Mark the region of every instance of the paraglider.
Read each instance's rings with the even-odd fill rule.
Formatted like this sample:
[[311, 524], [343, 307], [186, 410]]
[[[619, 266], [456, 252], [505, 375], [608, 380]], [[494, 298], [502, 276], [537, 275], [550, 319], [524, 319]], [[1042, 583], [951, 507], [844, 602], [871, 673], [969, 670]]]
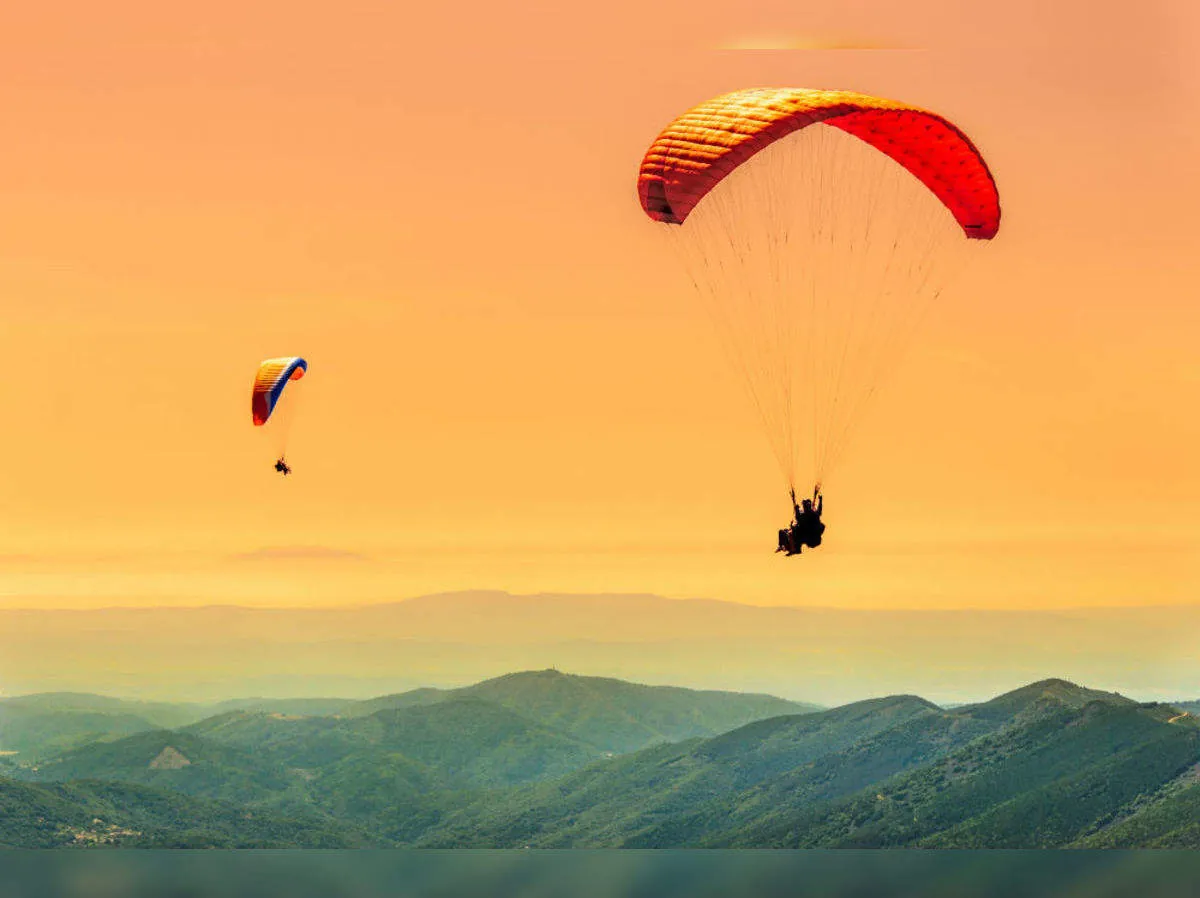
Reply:
[[262, 427], [273, 421], [272, 430], [277, 442], [278, 456], [273, 469], [286, 477], [293, 471], [286, 462], [284, 451], [290, 426], [290, 414], [281, 421], [275, 413], [281, 406], [285, 387], [304, 377], [307, 371], [307, 362], [301, 357], [282, 357], [265, 360], [260, 364], [253, 383], [251, 402], [252, 421], [256, 427]]
[[662, 227], [709, 308], [726, 351], [743, 380], [793, 498], [794, 524], [780, 533], [779, 550], [789, 555], [820, 543], [822, 498], [818, 487], [802, 509], [794, 503], [797, 484], [824, 482], [845, 451], [867, 403], [899, 360], [922, 317], [972, 251], [997, 235], [1001, 216], [997, 189], [987, 164], [971, 140], [946, 118], [919, 108], [850, 91], [764, 88], [736, 91], [703, 103], [672, 121], [645, 153], [639, 172], [638, 193], [643, 212]]
[[801, 504], [797, 504], [794, 489], [790, 493], [793, 506], [793, 520], [789, 527], [779, 531], [777, 553], [782, 552], [789, 556], [802, 553], [803, 547], [816, 548], [821, 544], [825, 526], [821, 519], [823, 511], [823, 495], [818, 484], [814, 489], [813, 499], [803, 499]]

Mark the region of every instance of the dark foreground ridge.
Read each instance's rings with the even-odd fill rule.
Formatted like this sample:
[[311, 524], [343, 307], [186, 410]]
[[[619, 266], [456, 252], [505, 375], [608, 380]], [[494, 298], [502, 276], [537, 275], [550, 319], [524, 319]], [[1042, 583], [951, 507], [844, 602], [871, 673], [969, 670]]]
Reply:
[[1200, 847], [1200, 725], [1182, 705], [1142, 703], [1061, 680], [1043, 680], [985, 702], [946, 709], [915, 696], [889, 696], [823, 710], [766, 696], [646, 686], [549, 670], [513, 674], [455, 690], [422, 689], [360, 702], [326, 699], [241, 702], [210, 708], [55, 694], [0, 701], [0, 846], [423, 847]]

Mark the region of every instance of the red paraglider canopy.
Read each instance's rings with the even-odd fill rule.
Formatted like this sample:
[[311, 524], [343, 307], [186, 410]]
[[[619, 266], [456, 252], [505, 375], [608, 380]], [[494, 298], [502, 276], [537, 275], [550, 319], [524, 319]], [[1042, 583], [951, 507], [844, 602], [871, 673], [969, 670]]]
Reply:
[[810, 124], [822, 122], [853, 135], [898, 162], [924, 184], [946, 206], [968, 237], [989, 240], [998, 232], [1000, 220], [999, 198], [992, 175], [976, 147], [957, 127], [939, 115], [908, 105], [853, 92], [786, 88], [760, 88], [733, 92], [705, 102], [677, 118], [660, 134], [644, 156], [637, 182], [642, 208], [652, 220], [681, 225], [700, 200], [738, 166], [775, 141]]

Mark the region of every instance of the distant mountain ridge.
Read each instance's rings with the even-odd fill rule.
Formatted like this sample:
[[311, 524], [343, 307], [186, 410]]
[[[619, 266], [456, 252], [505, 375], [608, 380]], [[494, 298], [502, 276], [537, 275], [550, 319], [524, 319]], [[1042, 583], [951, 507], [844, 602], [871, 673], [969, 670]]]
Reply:
[[0, 752], [14, 752], [24, 758], [35, 758], [47, 755], [53, 756], [77, 746], [158, 729], [186, 726], [210, 716], [225, 708], [254, 709], [275, 712], [332, 713], [352, 704], [352, 700], [314, 699], [245, 699], [207, 705], [191, 703], [143, 702], [82, 693], [43, 693], [0, 699]]
[[341, 608], [119, 608], [83, 611], [0, 610], [0, 690], [9, 693], [82, 690], [160, 700], [174, 697], [208, 703], [234, 694], [286, 698], [327, 695], [360, 699], [427, 686], [456, 688], [513, 671], [555, 667], [638, 682], [763, 693], [832, 705], [891, 692], [917, 693], [937, 702], [965, 702], [1000, 693], [1055, 669], [1070, 680], [1120, 688], [1138, 697], [1164, 699], [1190, 694], [1195, 664], [1188, 634], [1200, 627], [1200, 607], [1005, 611], [909, 611], [753, 606], [726, 601], [668, 599], [650, 595], [522, 595], [477, 591], [419, 597], [395, 603]]
[[207, 720], [210, 728], [220, 723], [228, 731], [234, 721], [261, 716], [271, 719], [324, 716], [364, 717], [379, 711], [474, 697], [490, 701], [589, 742], [600, 751], [625, 752], [658, 741], [671, 741], [695, 735], [710, 735], [762, 717], [815, 710], [819, 706], [762, 695], [642, 685], [608, 678], [581, 677], [548, 670], [511, 674], [468, 687], [447, 690], [427, 688], [360, 701], [345, 699], [253, 699], [229, 700], [208, 705], [192, 703], [148, 703], [77, 693], [47, 693], [0, 700], [0, 750], [16, 750], [30, 756], [56, 752], [79, 744], [161, 728], [176, 728]]
[[497, 703], [585, 740], [603, 750], [624, 753], [661, 741], [672, 741], [729, 730], [756, 719], [815, 711], [820, 706], [780, 699], [773, 696], [637, 684], [611, 678], [570, 675], [552, 669], [509, 674], [455, 690], [421, 690], [369, 700], [347, 707], [342, 714], [355, 717], [384, 708], [432, 703], [458, 697], [471, 697]]

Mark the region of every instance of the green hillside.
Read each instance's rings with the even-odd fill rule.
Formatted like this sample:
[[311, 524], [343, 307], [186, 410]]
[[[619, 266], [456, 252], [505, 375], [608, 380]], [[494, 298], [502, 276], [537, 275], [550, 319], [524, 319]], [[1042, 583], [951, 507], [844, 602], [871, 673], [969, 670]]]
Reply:
[[296, 716], [327, 716], [340, 714], [359, 703], [353, 699], [331, 698], [263, 698], [259, 697], [229, 700], [205, 706], [203, 714], [192, 719], [195, 720], [233, 711], [247, 711]]
[[0, 752], [4, 752], [6, 757], [23, 761], [33, 761], [46, 756], [56, 755], [76, 747], [102, 740], [119, 738], [140, 732], [154, 729], [155, 725], [147, 719], [131, 714], [82, 711], [75, 712], [41, 711], [29, 708], [9, 708], [0, 702]]
[[357, 758], [359, 764], [396, 755], [432, 768], [446, 784], [464, 788], [502, 786], [562, 775], [603, 755], [600, 750], [568, 734], [525, 717], [508, 708], [462, 694], [431, 704], [418, 704], [382, 710], [365, 717], [290, 718], [284, 715], [238, 712], [201, 722], [187, 732], [246, 751], [267, 752], [285, 766], [319, 770]]
[[40, 782], [65, 782], [86, 779], [136, 784], [193, 796], [239, 802], [247, 807], [280, 809], [345, 820], [397, 840], [412, 839], [440, 821], [448, 809], [462, 804], [467, 791], [503, 787], [566, 774], [601, 756], [599, 750], [526, 719], [508, 709], [466, 696], [434, 704], [384, 711], [362, 718], [291, 718], [282, 715], [244, 712], [225, 714], [184, 731], [150, 731], [112, 742], [94, 743], [57, 759], [17, 771], [22, 777]]
[[[451, 813], [498, 790], [558, 778], [616, 753], [608, 745], [658, 743], [678, 733], [709, 732], [729, 721], [739, 723], [765, 713], [808, 707], [768, 697], [645, 686], [545, 671], [504, 677], [459, 690], [421, 690], [353, 705], [334, 717], [254, 709], [253, 702], [217, 705], [238, 708], [202, 720], [180, 731], [148, 730], [124, 738], [99, 741], [17, 771], [24, 778], [46, 783], [91, 779], [169, 790], [189, 796], [238, 801], [248, 807], [316, 814], [368, 825], [385, 838], [406, 843], [443, 823]], [[60, 707], [62, 712], [81, 706], [121, 707], [123, 703], [85, 696]], [[289, 711], [324, 710], [317, 704], [294, 701]], [[578, 734], [589, 733], [598, 745]]]
[[784, 700], [773, 696], [642, 685], [609, 678], [577, 676], [551, 670], [514, 673], [455, 690], [423, 689], [361, 702], [342, 713], [353, 716], [371, 713], [386, 708], [400, 708], [466, 697], [480, 699], [515, 710], [523, 716], [566, 733], [607, 752], [624, 753], [655, 744], [721, 733], [757, 719], [819, 710], [817, 706]]
[[657, 827], [668, 825], [694, 812], [698, 806], [731, 795], [769, 776], [807, 765], [824, 756], [836, 754], [860, 740], [912, 719], [939, 713], [935, 707], [918, 698], [904, 696], [858, 703], [824, 712], [759, 721], [713, 739], [658, 746], [595, 765], [566, 778], [500, 798], [493, 796], [466, 809], [425, 840], [428, 845], [562, 846], [620, 845]]
[[139, 702], [82, 693], [43, 693], [0, 699], [0, 757], [24, 763], [54, 757], [72, 749], [97, 741], [117, 739], [140, 732], [183, 727], [225, 711], [242, 710], [289, 715], [335, 714], [353, 703], [348, 699], [239, 699], [210, 706], [190, 703]]
[[679, 847], [686, 846], [775, 847], [883, 847], [887, 846], [1026, 847], [1068, 844], [1147, 792], [1153, 792], [1200, 758], [1195, 722], [1164, 706], [1141, 706], [1121, 696], [1085, 689], [1063, 681], [1043, 681], [980, 704], [945, 710], [908, 696], [872, 701], [802, 717], [761, 721], [711, 739], [647, 750], [547, 783], [466, 807], [422, 839], [426, 845]]
[[1010, 720], [1025, 715], [1035, 715], [1047, 709], [1079, 709], [1094, 701], [1130, 706], [1137, 704], [1132, 700], [1118, 694], [1086, 688], [1062, 679], [1046, 679], [1005, 693], [986, 702], [959, 706], [956, 710], [966, 712], [977, 718], [985, 719]]
[[[26, 782], [1, 781], [4, 845], [114, 844], [313, 845], [321, 844], [510, 847], [1200, 847], [1200, 720], [1169, 705], [1141, 703], [1062, 680], [1042, 680], [981, 703], [942, 708], [913, 695], [872, 699], [824, 711], [764, 717], [712, 734], [706, 731], [720, 723], [793, 705], [766, 697], [649, 687], [552, 671], [509, 675], [459, 690], [424, 690], [338, 707], [335, 699], [293, 704], [294, 712], [334, 702], [338, 715], [316, 716], [253, 707], [218, 713], [183, 729], [149, 729], [118, 738], [113, 731], [84, 746], [7, 768]], [[76, 698], [32, 713], [121, 718], [122, 706]]]
[[1082, 706], [1050, 708], [971, 742], [935, 762], [868, 787], [850, 798], [777, 809], [771, 817], [729, 830], [705, 841], [711, 845], [774, 847], [923, 847], [991, 848], [1051, 847], [1067, 845], [1147, 792], [1154, 792], [1200, 758], [1200, 729], [1191, 724], [1169, 725], [1164, 709], [1100, 700]]
[[0, 847], [44, 848], [101, 846], [175, 848], [278, 848], [287, 847], [332, 848], [367, 847], [377, 843], [371, 836], [343, 822], [334, 823], [303, 815], [282, 815], [249, 810], [237, 804], [190, 798], [176, 793], [125, 784], [90, 782], [48, 785], [22, 783], [0, 778]]
[[1198, 769], [1194, 764], [1180, 777], [1143, 802], [1138, 802], [1077, 841], [1077, 847], [1092, 848], [1138, 847], [1147, 848], [1200, 849], [1200, 783], [1197, 779]]
[[247, 752], [184, 732], [155, 730], [115, 741], [92, 744], [20, 772], [23, 778], [43, 782], [60, 782], [91, 779], [123, 782], [178, 792], [187, 795], [224, 799], [248, 804], [285, 795], [296, 778], [268, 754]]
[[154, 726], [166, 728], [185, 725], [210, 714], [208, 706], [192, 703], [151, 702], [122, 699], [88, 693], [66, 692], [55, 692], [16, 696], [0, 699], [0, 709], [9, 710], [19, 709], [47, 713], [94, 713], [131, 715], [144, 719]]
[[405, 692], [381, 696], [351, 703], [339, 712], [340, 716], [353, 717], [368, 716], [383, 710], [391, 710], [425, 704], [431, 704], [445, 700], [459, 690], [424, 687]]

